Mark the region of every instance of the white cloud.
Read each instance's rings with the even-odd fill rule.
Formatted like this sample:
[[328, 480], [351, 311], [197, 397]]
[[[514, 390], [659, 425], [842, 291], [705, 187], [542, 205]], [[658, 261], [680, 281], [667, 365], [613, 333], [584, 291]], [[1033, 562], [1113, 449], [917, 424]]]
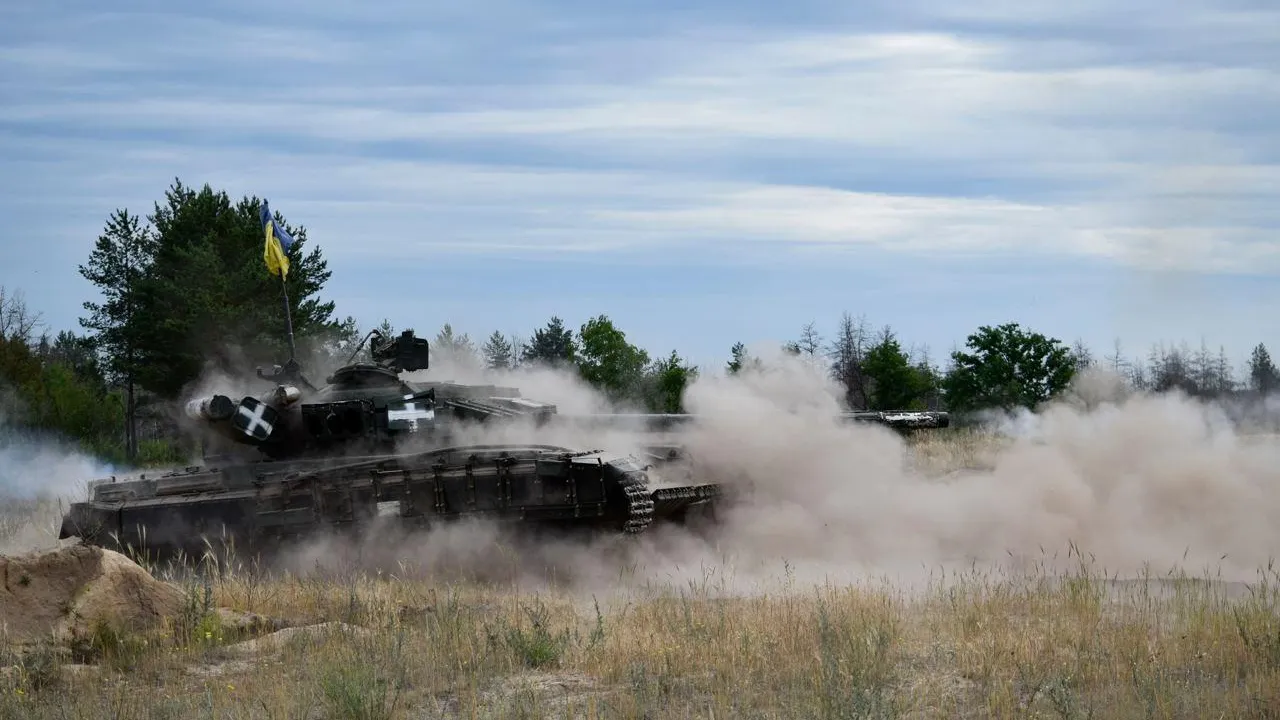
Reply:
[[97, 51], [91, 51], [49, 43], [29, 43], [0, 48], [0, 66], [10, 66], [10, 73], [15, 68], [30, 70], [35, 69], [45, 72], [63, 72], [67, 71], [92, 72], [138, 69], [138, 66], [124, 60], [113, 54]]
[[1075, 256], [1109, 260], [1135, 267], [1165, 270], [1251, 273], [1280, 271], [1280, 248], [1265, 231], [1246, 227], [1130, 227], [1108, 223], [1107, 209], [1097, 206], [1053, 206], [978, 199], [928, 197], [849, 192], [820, 188], [769, 186], [704, 197], [694, 208], [676, 210], [608, 213], [612, 221], [634, 225], [652, 224], [676, 232], [701, 232], [720, 237], [768, 239], [786, 238], [797, 242], [840, 245], [861, 244], [886, 250], [926, 255], [984, 253]]
[[[265, 194], [292, 222], [304, 224], [333, 258], [408, 261], [432, 252], [502, 253], [519, 252], [597, 253], [665, 245], [696, 247], [718, 244], [793, 242], [812, 248], [858, 246], [878, 251], [931, 256], [985, 254], [1084, 257], [1143, 267], [1199, 271], [1274, 272], [1280, 269], [1276, 248], [1262, 229], [1209, 223], [1194, 227], [1194, 217], [1158, 226], [1132, 224], [1133, 213], [1121, 203], [1048, 204], [977, 198], [853, 192], [820, 187], [699, 180], [658, 173], [554, 170], [412, 161], [358, 159], [331, 154], [322, 156], [212, 151], [181, 153], [145, 146], [133, 151], [114, 148], [122, 169], [63, 190], [83, 195], [103, 208], [124, 204], [144, 213], [169, 179], [166, 170], [188, 179], [201, 178], [234, 194]], [[13, 184], [6, 191], [37, 198], [50, 190]], [[1238, 173], [1240, 183], [1267, 177], [1265, 173]], [[71, 146], [68, 152], [93, 158], [92, 148]], [[89, 238], [95, 228], [85, 226], [78, 234]]]
[[736, 140], [735, 152], [752, 153], [743, 143], [765, 140], [833, 143], [833, 152], [872, 147], [918, 158], [1029, 163], [1134, 160], [1160, 165], [1233, 159], [1249, 149], [1213, 126], [1214, 116], [1247, 107], [1253, 98], [1277, 97], [1280, 78], [1275, 72], [1248, 68], [1168, 68], [1101, 65], [1037, 71], [1008, 69], [1037, 51], [1038, 42], [965, 40], [952, 34], [828, 34], [764, 41], [734, 48], [714, 43], [709, 51], [686, 50], [687, 65], [636, 84], [551, 86], [542, 101], [536, 92], [474, 99], [462, 110], [447, 89], [430, 86], [384, 87], [343, 85], [341, 72], [328, 84], [278, 89], [273, 86], [219, 96], [217, 90], [193, 86], [161, 89], [146, 97], [98, 102], [37, 100], [13, 103], [0, 111], [0, 120], [29, 123], [91, 123], [102, 128], [257, 133], [326, 141], [427, 143], [446, 140], [500, 138], [563, 142], [607, 140], [661, 147], [670, 142]]
[[[1117, 50], [1067, 33], [1051, 39], [941, 31], [795, 33], [733, 41], [696, 34], [608, 45], [590, 42], [547, 50], [541, 57], [573, 62], [573, 81], [465, 88], [414, 80], [406, 37], [366, 44], [313, 29], [232, 31], [227, 21], [163, 18], [177, 37], [205, 36], [204, 45], [165, 45], [164, 57], [210, 59], [218, 48], [240, 64], [251, 60], [328, 66], [295, 86], [238, 84], [234, 93], [183, 75], [181, 82], [154, 81], [131, 95], [93, 103], [76, 85], [57, 86], [0, 107], [0, 124], [60, 129], [86, 137], [163, 131], [191, 142], [117, 141], [101, 152], [74, 143], [16, 140], [21, 153], [46, 153], [26, 166], [32, 174], [94, 167], [81, 190], [100, 199], [128, 187], [146, 204], [173, 175], [269, 196], [306, 214], [305, 224], [338, 237], [360, 232], [360, 252], [409, 256], [427, 245], [491, 252], [527, 246], [581, 252], [665, 243], [707, 242], [745, 237], [827, 247], [860, 246], [909, 253], [1057, 253], [1145, 266], [1270, 272], [1278, 269], [1268, 235], [1280, 219], [1267, 200], [1280, 183], [1267, 136], [1229, 131], [1246, 113], [1275, 113], [1280, 73], [1251, 63], [1143, 64], [1106, 58]], [[984, 2], [949, 11], [974, 19], [1033, 25], [1098, 22], [1110, 5]], [[841, 176], [872, 162], [891, 178], [897, 161], [957, 168], [950, 192], [842, 188]], [[513, 160], [454, 164], [431, 158], [446, 143], [463, 141], [573, 152], [563, 168], [521, 167]], [[143, 51], [37, 45], [0, 48], [0, 61], [27, 66], [47, 57], [63, 68], [85, 71], [100, 56], [127, 70]], [[1157, 21], [1183, 30], [1194, 19], [1211, 22], [1212, 36], [1243, 31], [1237, 16], [1198, 7], [1186, 18]], [[789, 148], [800, 148], [826, 182], [785, 163]], [[633, 67], [640, 48], [663, 47], [664, 57], [645, 72]], [[361, 155], [369, 143], [398, 143], [399, 160]], [[989, 183], [977, 194], [962, 179], [974, 176]], [[597, 162], [632, 164], [625, 170], [592, 169]], [[265, 150], [278, 140], [294, 145], [292, 152]], [[1045, 186], [1035, 194], [1012, 183], [1025, 181]], [[623, 65], [634, 82], [611, 82]], [[363, 82], [381, 70], [387, 81]]]

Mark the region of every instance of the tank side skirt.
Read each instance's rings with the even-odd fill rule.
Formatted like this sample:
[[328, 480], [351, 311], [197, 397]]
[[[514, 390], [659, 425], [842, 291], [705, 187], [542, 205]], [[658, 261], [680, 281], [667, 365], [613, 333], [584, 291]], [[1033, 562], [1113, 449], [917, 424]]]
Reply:
[[[341, 526], [366, 523], [378, 514], [378, 504], [395, 503], [395, 516], [412, 524], [429, 526], [435, 521], [472, 517], [534, 521], [610, 521], [610, 499], [603, 464], [569, 462], [576, 453], [549, 446], [535, 446], [484, 458], [486, 448], [453, 448], [392, 460], [364, 462], [261, 482], [256, 513], [258, 531], [270, 535], [291, 534], [317, 526]], [[638, 532], [648, 525], [653, 513], [653, 504], [644, 485], [628, 485], [623, 489], [626, 516], [616, 519], [625, 532]]]

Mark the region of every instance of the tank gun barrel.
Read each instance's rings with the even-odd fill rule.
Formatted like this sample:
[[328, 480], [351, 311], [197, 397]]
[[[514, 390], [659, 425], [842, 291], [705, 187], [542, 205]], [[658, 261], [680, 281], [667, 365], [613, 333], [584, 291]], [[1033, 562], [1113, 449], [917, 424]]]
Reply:
[[593, 427], [637, 431], [660, 431], [674, 429], [695, 422], [699, 416], [691, 414], [634, 413], [598, 414], [557, 414], [553, 415], [553, 422], [561, 422], [587, 428]]
[[217, 423], [229, 421], [235, 411], [235, 405], [229, 397], [215, 394], [207, 397], [194, 399], [188, 402], [185, 407], [186, 415], [193, 420]]
[[[240, 443], [261, 444], [270, 439], [279, 419], [278, 410], [270, 404], [251, 396], [245, 396], [238, 403], [225, 395], [216, 394], [189, 400], [184, 407], [187, 417], [223, 436]], [[297, 400], [300, 394], [297, 388], [292, 386], [279, 386], [273, 395], [278, 403], [287, 404]]]
[[[596, 427], [626, 430], [655, 432], [672, 430], [696, 422], [699, 418], [697, 414], [629, 413], [610, 414], [562, 414], [555, 416], [557, 420], [582, 427]], [[879, 424], [898, 429], [940, 429], [949, 427], [950, 422], [949, 413], [941, 411], [852, 411], [838, 414], [837, 419], [846, 422]]]
[[840, 419], [851, 422], [862, 422], [880, 424], [899, 429], [940, 429], [949, 427], [950, 423], [949, 413], [941, 411], [855, 411], [841, 414]]

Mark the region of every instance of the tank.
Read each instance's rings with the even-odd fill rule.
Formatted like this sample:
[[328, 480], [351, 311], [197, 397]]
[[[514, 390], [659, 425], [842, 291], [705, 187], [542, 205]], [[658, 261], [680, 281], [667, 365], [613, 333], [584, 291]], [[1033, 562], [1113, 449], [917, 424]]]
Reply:
[[390, 340], [373, 333], [372, 362], [348, 362], [316, 388], [303, 376], [295, 360], [257, 375], [275, 385], [269, 391], [236, 399], [219, 393], [187, 402], [184, 413], [211, 441], [200, 465], [124, 479], [110, 478], [91, 481], [88, 500], [71, 504], [62, 521], [59, 537], [154, 556], [204, 553], [207, 539], [258, 554], [320, 531], [350, 532], [380, 521], [422, 529], [468, 516], [542, 527], [578, 528], [630, 535], [644, 532], [657, 519], [682, 522], [693, 512], [705, 515], [721, 489], [714, 483], [677, 484], [652, 482], [646, 467], [676, 457], [659, 447], [651, 457], [547, 444], [456, 444], [457, 431], [469, 424], [528, 420], [535, 428], [556, 417], [556, 405], [523, 397], [517, 388], [447, 382], [408, 382], [400, 373], [428, 369], [429, 344], [408, 330]]
[[[60, 537], [155, 556], [204, 553], [209, 542], [232, 541], [237, 549], [261, 554], [318, 532], [354, 533], [380, 522], [421, 529], [464, 518], [486, 518], [522, 527], [575, 529], [636, 536], [658, 523], [714, 522], [716, 506], [727, 499], [722, 484], [698, 477], [683, 448], [667, 434], [698, 419], [684, 414], [561, 415], [555, 405], [523, 396], [518, 388], [442, 381], [410, 382], [400, 374], [429, 368], [429, 344], [408, 329], [393, 339], [371, 332], [371, 362], [347, 362], [316, 388], [294, 360], [257, 375], [271, 386], [265, 393], [238, 398], [217, 394], [193, 399], [184, 406], [185, 416], [208, 439], [201, 465], [125, 479], [109, 478], [91, 481], [88, 500], [71, 504], [61, 523]], [[654, 438], [636, 455], [539, 443], [479, 444], [463, 442], [459, 432], [470, 425], [524, 421], [535, 429], [557, 423], [628, 430]], [[847, 422], [874, 423], [904, 430], [947, 427], [947, 413], [857, 413], [842, 414]]]

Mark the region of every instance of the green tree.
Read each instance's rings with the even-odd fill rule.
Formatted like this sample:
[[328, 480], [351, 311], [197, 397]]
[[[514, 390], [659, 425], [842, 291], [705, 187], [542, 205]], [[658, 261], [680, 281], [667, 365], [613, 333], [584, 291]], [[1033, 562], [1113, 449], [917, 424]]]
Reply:
[[941, 391], [943, 379], [942, 374], [936, 366], [931, 363], [926, 354], [918, 359], [914, 366], [922, 385], [921, 397], [926, 410], [938, 410], [942, 409]]
[[338, 367], [349, 362], [368, 362], [372, 360], [368, 342], [356, 352], [357, 345], [365, 338], [365, 334], [354, 317], [348, 316], [336, 324], [336, 328], [320, 335], [308, 354], [310, 374], [315, 377], [325, 377]]
[[635, 396], [649, 361], [648, 353], [628, 342], [624, 332], [617, 328], [607, 316], [601, 315], [589, 320], [581, 326], [579, 333], [580, 352], [578, 356], [579, 373], [583, 379], [616, 401]]
[[[119, 397], [109, 393], [96, 370], [91, 348], [87, 348], [84, 340], [64, 330], [53, 343], [46, 335], [33, 345], [30, 341], [30, 326], [15, 325], [9, 334], [0, 333], [0, 425], [5, 429], [0, 434], [0, 442], [18, 436], [18, 431], [48, 435], [75, 442], [87, 451], [120, 460], [120, 436], [124, 423]], [[27, 316], [24, 304], [7, 298], [0, 308], [21, 316]]]
[[[741, 342], [736, 342], [731, 349], [731, 357], [726, 366], [727, 374], [731, 376], [736, 375], [746, 370], [760, 370], [764, 367], [762, 360], [749, 354], [745, 345]], [[784, 347], [784, 350], [794, 355], [801, 354], [794, 348]]]
[[38, 389], [31, 405], [36, 411], [31, 420], [40, 428], [51, 431], [62, 437], [78, 441], [83, 448], [98, 455], [114, 455], [114, 451], [119, 445], [117, 434], [121, 428], [123, 419], [119, 404], [119, 398], [77, 376], [73, 368], [63, 362], [55, 361], [42, 366], [38, 381]]
[[0, 285], [0, 424], [23, 425], [30, 414], [29, 399], [32, 395], [38, 395], [41, 363], [31, 346], [36, 328], [40, 326], [39, 315], [30, 311], [26, 304], [21, 291], [12, 291]]
[[[216, 192], [206, 184], [199, 192], [176, 181], [166, 192], [164, 205], [157, 203], [150, 219], [156, 236], [154, 258], [137, 291], [139, 333], [137, 337], [140, 385], [166, 398], [176, 397], [209, 363], [230, 370], [243, 365], [246, 357], [258, 361], [282, 358], [288, 351], [281, 278], [267, 272], [262, 256], [264, 238], [259, 216], [260, 200], [254, 196], [233, 204], [225, 192]], [[296, 240], [288, 252], [290, 268], [283, 282], [288, 291], [290, 314], [300, 353], [304, 354], [344, 333], [345, 329], [331, 318], [335, 303], [321, 301], [318, 295], [331, 274], [319, 248], [304, 253], [308, 242], [305, 228], [289, 226], [277, 210], [275, 218]]]
[[651, 369], [647, 403], [651, 412], [668, 413], [683, 413], [683, 397], [685, 389], [697, 376], [697, 368], [687, 364], [673, 348], [669, 356], [654, 362]]
[[742, 371], [747, 364], [749, 360], [745, 344], [741, 342], [736, 342], [731, 349], [731, 358], [725, 367], [729, 375], [735, 375]]
[[514, 363], [514, 345], [500, 332], [495, 330], [490, 336], [483, 347], [483, 352], [487, 368], [492, 369], [510, 369]]
[[982, 326], [967, 338], [966, 346], [971, 352], [958, 350], [952, 353], [954, 367], [944, 380], [944, 392], [949, 409], [958, 412], [987, 408], [1012, 409], [1016, 407], [1032, 407], [1055, 396], [1068, 386], [1076, 372], [1075, 359], [1069, 349], [1058, 340], [1025, 330], [1016, 323], [1007, 323], [996, 327]]
[[33, 396], [38, 396], [41, 370], [41, 363], [26, 341], [19, 335], [0, 333], [0, 422], [11, 424], [24, 424], [29, 416], [31, 410], [28, 399]]
[[473, 342], [467, 333], [456, 334], [450, 323], [445, 323], [436, 336], [432, 348], [433, 354], [438, 358], [448, 362], [466, 365], [472, 365], [477, 359], [478, 355]]
[[924, 408], [923, 396], [927, 390], [927, 381], [916, 367], [911, 366], [909, 355], [902, 351], [899, 342], [890, 329], [886, 327], [877, 343], [868, 349], [862, 363], [862, 371], [871, 382], [869, 409], [878, 411], [899, 410], [918, 410]]
[[553, 316], [545, 327], [535, 330], [529, 342], [523, 346], [521, 361], [552, 366], [562, 366], [576, 361], [578, 348], [572, 333], [558, 316]]
[[108, 382], [103, 370], [96, 342], [93, 338], [78, 336], [69, 330], [61, 330], [50, 343], [48, 336], [42, 336], [40, 356], [43, 362], [55, 362], [64, 364], [72, 370], [76, 376], [92, 387], [105, 392], [108, 388]]
[[90, 315], [79, 319], [81, 326], [93, 332], [93, 340], [104, 355], [109, 381], [124, 388], [125, 456], [132, 461], [137, 457], [137, 403], [136, 382], [141, 369], [139, 341], [143, 333], [139, 286], [148, 273], [156, 248], [156, 239], [149, 227], [142, 226], [140, 218], [124, 209], [117, 209], [108, 219], [103, 232], [98, 238], [87, 263], [79, 266], [80, 274], [98, 288], [103, 297], [102, 303], [86, 302], [82, 306]]
[[[378, 338], [369, 335], [370, 331], [366, 331], [357, 327], [354, 320], [350, 318], [348, 320], [352, 325], [350, 333], [352, 349], [355, 343], [364, 342], [359, 351], [352, 358], [352, 351], [348, 349], [346, 357], [359, 362], [373, 362], [372, 351], [373, 346], [379, 342]], [[384, 341], [394, 340], [397, 332], [395, 326], [385, 317], [373, 330], [380, 334]]]
[[1252, 351], [1249, 364], [1250, 389], [1261, 395], [1267, 395], [1275, 391], [1280, 384], [1280, 371], [1278, 371], [1271, 358], [1265, 344], [1259, 343]]

